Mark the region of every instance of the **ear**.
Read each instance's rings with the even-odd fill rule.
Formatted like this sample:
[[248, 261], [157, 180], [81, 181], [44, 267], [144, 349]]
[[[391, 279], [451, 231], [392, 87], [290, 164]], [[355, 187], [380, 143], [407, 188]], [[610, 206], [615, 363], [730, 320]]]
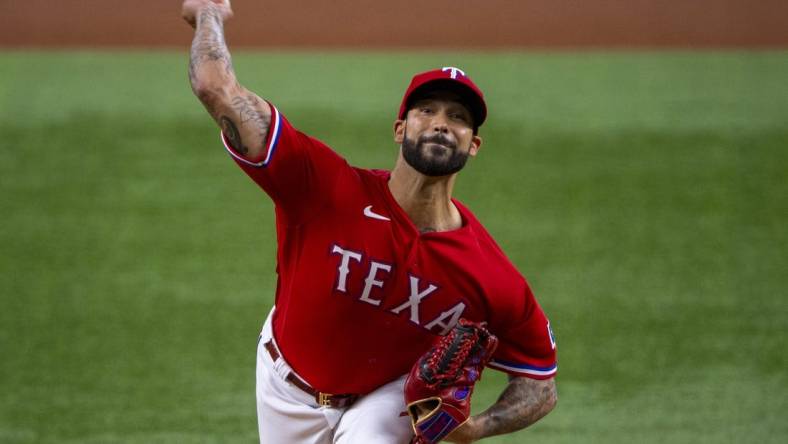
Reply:
[[393, 125], [394, 137], [394, 141], [399, 144], [403, 144], [402, 143], [404, 139], [406, 124], [406, 120], [395, 120]]
[[469, 152], [470, 157], [475, 157], [478, 153], [482, 144], [482, 139], [478, 135], [474, 135], [472, 138], [470, 147]]

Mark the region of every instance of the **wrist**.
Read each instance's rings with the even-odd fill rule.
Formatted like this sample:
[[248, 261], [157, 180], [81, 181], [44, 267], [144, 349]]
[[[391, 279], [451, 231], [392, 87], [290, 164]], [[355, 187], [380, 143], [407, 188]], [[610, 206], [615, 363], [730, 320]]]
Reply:
[[453, 431], [446, 437], [446, 441], [458, 444], [468, 444], [476, 441], [480, 439], [478, 435], [478, 423], [474, 417], [469, 417], [468, 420], [459, 427]]
[[467, 426], [466, 435], [469, 443], [477, 441], [482, 438], [479, 435], [479, 425], [480, 425], [479, 421], [476, 416], [471, 416], [466, 423]]
[[195, 15], [197, 24], [216, 24], [223, 27], [225, 21], [226, 21], [232, 16], [232, 12], [222, 5], [212, 2], [205, 2], [200, 5], [196, 11]]
[[221, 14], [218, 14], [219, 10], [218, 9], [218, 5], [212, 2], [206, 2], [199, 6], [195, 14], [198, 19], [206, 14], [217, 15], [215, 16], [221, 17]]

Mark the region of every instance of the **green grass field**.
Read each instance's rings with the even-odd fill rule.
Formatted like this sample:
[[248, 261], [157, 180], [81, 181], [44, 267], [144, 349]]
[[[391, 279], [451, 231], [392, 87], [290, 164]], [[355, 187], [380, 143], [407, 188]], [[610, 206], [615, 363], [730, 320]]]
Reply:
[[[785, 443], [788, 436], [788, 52], [587, 53], [368, 53], [246, 53], [234, 56], [241, 82], [278, 104], [294, 124], [330, 144], [357, 166], [390, 168], [396, 154], [390, 128], [402, 93], [413, 72], [448, 65], [462, 66], [486, 92], [490, 111], [482, 152], [462, 174], [455, 194], [472, 208], [527, 277], [554, 326], [559, 346], [559, 405], [551, 415], [528, 430], [485, 443]], [[0, 443], [254, 443], [257, 437], [254, 397], [254, 355], [259, 326], [272, 302], [275, 285], [272, 204], [235, 166], [218, 143], [217, 130], [189, 91], [186, 52], [176, 53], [0, 52]], [[475, 398], [477, 412], [495, 400], [504, 378], [491, 370]]]

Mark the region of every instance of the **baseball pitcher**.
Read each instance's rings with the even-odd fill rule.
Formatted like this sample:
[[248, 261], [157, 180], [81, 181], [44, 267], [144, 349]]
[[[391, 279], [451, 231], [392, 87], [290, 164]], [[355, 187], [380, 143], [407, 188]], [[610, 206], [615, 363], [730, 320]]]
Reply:
[[[231, 159], [274, 201], [276, 217], [278, 278], [275, 303], [262, 328], [257, 353], [256, 392], [260, 441], [266, 444], [323, 444], [472, 442], [489, 436], [514, 432], [536, 422], [553, 408], [557, 399], [554, 377], [557, 370], [555, 344], [547, 319], [525, 280], [471, 211], [451, 195], [456, 179], [468, 160], [478, 155], [483, 142], [478, 132], [488, 115], [484, 95], [464, 69], [443, 66], [413, 76], [392, 123], [397, 156], [391, 171], [363, 169], [349, 165], [338, 152], [317, 139], [298, 131], [279, 108], [243, 87], [237, 80], [223, 33], [224, 24], [233, 14], [228, 0], [184, 0], [181, 15], [195, 30], [188, 72], [192, 90], [221, 129], [220, 138]], [[509, 380], [496, 403], [478, 415], [470, 416], [470, 395], [486, 367], [508, 373]]]

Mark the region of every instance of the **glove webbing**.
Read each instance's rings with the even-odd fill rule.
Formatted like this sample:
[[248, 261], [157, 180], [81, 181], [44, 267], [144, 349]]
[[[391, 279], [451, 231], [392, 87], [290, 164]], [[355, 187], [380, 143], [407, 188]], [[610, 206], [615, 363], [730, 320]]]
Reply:
[[459, 326], [451, 330], [448, 337], [443, 339], [432, 351], [428, 358], [424, 360], [421, 366], [421, 376], [425, 382], [432, 386], [445, 385], [450, 383], [458, 378], [468, 356], [479, 341], [478, 330], [471, 327]]

